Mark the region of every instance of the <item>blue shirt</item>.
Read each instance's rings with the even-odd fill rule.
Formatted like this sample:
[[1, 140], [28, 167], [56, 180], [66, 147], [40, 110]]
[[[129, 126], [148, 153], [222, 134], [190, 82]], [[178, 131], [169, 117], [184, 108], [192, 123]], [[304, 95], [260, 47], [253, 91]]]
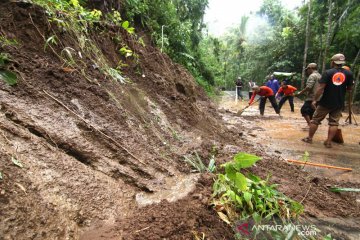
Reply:
[[277, 93], [280, 87], [280, 85], [277, 79], [272, 79], [274, 80], [269, 80], [266, 85], [266, 86], [271, 88], [275, 94], [276, 93]]

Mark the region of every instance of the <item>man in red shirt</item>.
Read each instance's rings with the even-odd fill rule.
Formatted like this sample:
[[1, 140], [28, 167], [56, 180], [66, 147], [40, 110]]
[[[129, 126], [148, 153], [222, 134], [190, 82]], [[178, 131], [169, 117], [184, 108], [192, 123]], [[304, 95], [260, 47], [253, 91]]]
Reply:
[[256, 95], [259, 95], [260, 97], [260, 103], [259, 105], [260, 113], [263, 117], [265, 108], [266, 100], [269, 99], [276, 113], [280, 115], [280, 112], [277, 103], [275, 99], [274, 93], [272, 89], [266, 86], [260, 86], [262, 87], [257, 86], [253, 86], [255, 87], [252, 87], [253, 93], [251, 98], [249, 102], [249, 106], [250, 105], [252, 104], [254, 100]]
[[291, 108], [291, 112], [294, 112], [294, 101], [293, 103], [294, 98], [294, 94], [297, 89], [297, 88], [294, 87], [283, 82], [281, 87], [279, 88], [278, 92], [277, 92], [275, 97], [277, 97], [280, 93], [284, 93], [279, 103], [279, 109], [280, 111], [284, 103], [288, 100], [289, 100], [290, 108]]

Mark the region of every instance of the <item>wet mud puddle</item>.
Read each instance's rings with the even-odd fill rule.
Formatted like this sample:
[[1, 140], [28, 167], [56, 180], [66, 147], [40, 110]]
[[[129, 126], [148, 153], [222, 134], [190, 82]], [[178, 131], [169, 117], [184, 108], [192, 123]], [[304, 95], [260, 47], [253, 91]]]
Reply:
[[179, 176], [168, 179], [166, 181], [158, 190], [153, 193], [147, 193], [143, 192], [136, 194], [136, 201], [139, 206], [145, 206], [153, 204], [159, 203], [163, 200], [167, 200], [169, 202], [174, 202], [178, 200], [187, 196], [191, 192], [195, 189], [199, 176], [199, 174], [190, 174], [192, 175]]

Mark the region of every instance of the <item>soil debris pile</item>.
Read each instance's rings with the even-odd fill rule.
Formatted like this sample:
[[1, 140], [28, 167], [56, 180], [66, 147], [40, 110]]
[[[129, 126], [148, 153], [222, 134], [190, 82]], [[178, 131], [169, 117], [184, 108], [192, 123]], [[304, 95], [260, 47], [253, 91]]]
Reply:
[[[182, 157], [196, 151], [206, 161], [211, 153], [217, 156], [217, 164], [227, 161], [238, 151], [250, 151], [262, 156], [267, 154], [253, 148], [242, 135], [243, 125], [224, 123], [223, 118], [191, 76], [183, 67], [172, 62], [169, 57], [159, 51], [143, 36], [145, 45], [125, 30], [116, 26], [99, 24], [94, 28], [86, 29], [86, 34], [77, 34], [49, 20], [47, 13], [40, 7], [29, 3], [2, 1], [0, 5], [0, 33], [1, 37], [0, 53], [7, 56], [7, 69], [15, 73], [18, 79], [16, 84], [10, 85], [0, 80], [0, 235], [5, 239], [156, 239], [164, 238], [187, 239], [204, 234], [208, 239], [233, 239], [232, 228], [220, 220], [215, 212], [208, 206], [213, 175], [189, 176], [189, 169]], [[268, 160], [255, 170], [265, 174], [269, 167], [276, 182], [293, 184], [303, 182], [302, 171], [281, 161], [275, 164]], [[307, 212], [316, 214], [330, 205], [323, 201], [318, 204], [314, 193], [306, 201], [312, 208]], [[168, 195], [142, 205], [137, 204], [136, 199], [140, 196], [161, 196], [162, 191]], [[186, 190], [189, 194], [179, 199], [173, 196], [173, 192], [185, 190], [176, 186], [177, 182], [193, 186]], [[283, 188], [286, 194], [299, 198], [303, 188]], [[351, 196], [332, 195], [336, 202], [347, 203], [355, 199]], [[127, 57], [118, 51], [125, 46], [129, 47], [134, 57]], [[349, 213], [341, 210], [327, 214], [329, 215]], [[356, 217], [355, 204], [348, 204]], [[327, 184], [320, 181], [318, 189]], [[292, 174], [300, 175], [292, 181]], [[323, 199], [330, 199], [327, 192]]]

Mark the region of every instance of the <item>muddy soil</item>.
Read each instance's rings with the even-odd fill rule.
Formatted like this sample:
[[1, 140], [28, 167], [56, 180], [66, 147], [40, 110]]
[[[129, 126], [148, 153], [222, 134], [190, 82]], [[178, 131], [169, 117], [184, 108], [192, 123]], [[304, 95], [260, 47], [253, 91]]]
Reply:
[[[1, 45], [0, 50], [11, 57], [11, 68], [18, 74], [19, 80], [16, 86], [10, 86], [0, 81], [0, 171], [2, 175], [0, 182], [0, 239], [187, 239], [204, 234], [207, 239], [232, 239], [232, 228], [219, 220], [216, 213], [208, 206], [213, 176], [201, 176], [193, 174], [183, 160], [183, 156], [191, 154], [196, 150], [206, 163], [211, 153], [216, 154], [217, 165], [229, 160], [238, 152], [243, 151], [260, 155], [265, 159], [251, 170], [264, 177], [271, 172], [271, 181], [280, 184], [280, 189], [290, 196], [304, 203], [307, 216], [335, 218], [360, 218], [356, 195], [349, 193], [334, 194], [328, 191], [327, 185], [347, 186], [352, 182], [337, 179], [331, 180], [321, 176], [314, 178], [311, 174], [281, 160], [280, 156], [268, 151], [264, 145], [250, 139], [249, 124], [256, 122], [256, 118], [238, 117], [230, 111], [223, 110], [219, 112], [216, 105], [210, 101], [188, 72], [161, 53], [147, 40], [145, 48], [122, 30], [112, 27], [103, 31], [93, 33], [92, 38], [111, 67], [115, 68], [120, 59], [129, 66], [121, 70], [127, 83], [121, 83], [106, 76], [94, 65], [92, 59], [85, 57], [70, 72], [57, 56], [67, 46], [77, 51], [82, 51], [74, 36], [48, 22], [46, 14], [42, 9], [30, 4], [0, 1], [0, 34], [19, 43], [14, 46]], [[124, 58], [116, 53], [121, 46], [112, 39], [117, 35], [121, 36], [122, 41], [139, 55], [139, 62]], [[55, 34], [60, 42], [52, 51], [44, 49], [45, 39]]]
[[[267, 153], [252, 171], [265, 178], [270, 174], [272, 182], [280, 184], [279, 189], [294, 199], [304, 204], [307, 221], [312, 221], [316, 218], [316, 223], [322, 225], [331, 225], [331, 229], [339, 233], [343, 238], [356, 239], [360, 238], [360, 217], [359, 213], [360, 195], [356, 193], [333, 193], [329, 191], [329, 187], [345, 187], [360, 188], [359, 178], [360, 172], [358, 161], [360, 157], [360, 130], [359, 126], [345, 123], [347, 115], [344, 111], [340, 126], [341, 127], [345, 143], [340, 145], [333, 142], [333, 149], [325, 148], [322, 142], [327, 137], [327, 127], [326, 120], [319, 128], [315, 136], [313, 144], [308, 144], [301, 141], [308, 133], [301, 128], [306, 127], [305, 120], [301, 117], [300, 110], [302, 103], [298, 98], [295, 102], [295, 113], [291, 112], [288, 104], [284, 105], [281, 111], [282, 118], [278, 117], [272, 107], [266, 105], [265, 116], [261, 118], [257, 105], [253, 106], [245, 110], [239, 118], [237, 112], [247, 106], [247, 101], [241, 101], [235, 102], [233, 92], [225, 92], [219, 104], [224, 120], [236, 126], [240, 124], [247, 129], [243, 133], [242, 137], [255, 146], [255, 150], [259, 155]], [[316, 167], [291, 165], [284, 160], [291, 159], [301, 160], [306, 150], [309, 154], [308, 161], [352, 169], [351, 172]], [[355, 118], [360, 118], [357, 114]]]

